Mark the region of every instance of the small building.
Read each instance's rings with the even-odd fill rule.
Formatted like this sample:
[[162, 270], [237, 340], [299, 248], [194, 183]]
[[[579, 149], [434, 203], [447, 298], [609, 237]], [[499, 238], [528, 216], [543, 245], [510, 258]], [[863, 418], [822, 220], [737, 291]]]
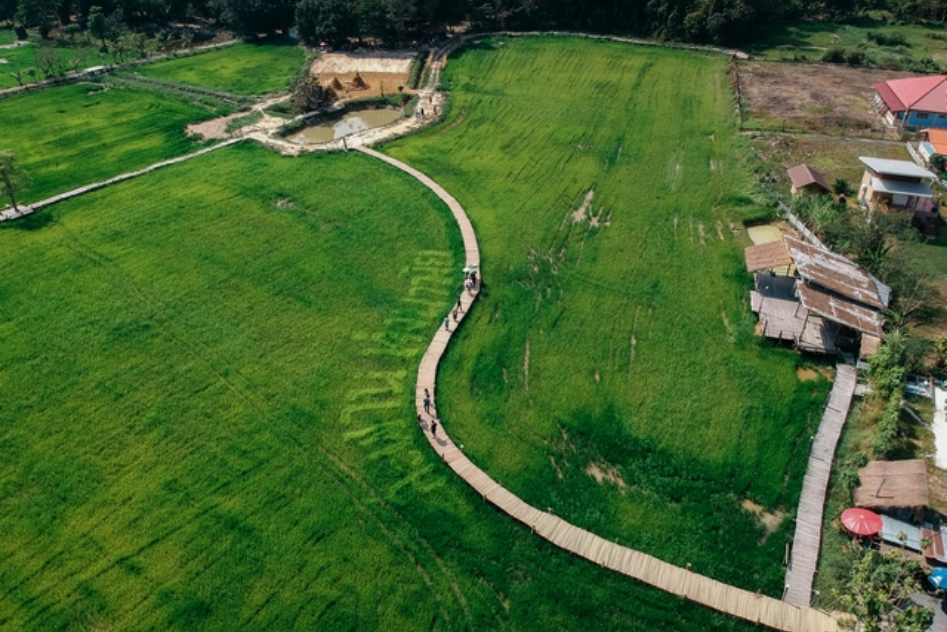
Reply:
[[872, 210], [908, 212], [923, 216], [932, 216], [936, 214], [933, 210], [933, 194], [929, 181], [935, 177], [932, 173], [911, 161], [864, 157], [858, 158], [866, 166], [859, 192], [859, 203]]
[[925, 461], [918, 459], [897, 461], [871, 461], [864, 467], [858, 470], [859, 485], [854, 492], [854, 506], [875, 510], [894, 512], [901, 510], [909, 510], [918, 522], [923, 518], [923, 511], [928, 503], [928, 488]]
[[[758, 314], [761, 335], [770, 339], [789, 341], [800, 350], [829, 354], [850, 353], [856, 357], [863, 355], [859, 347], [866, 338], [865, 355], [875, 352], [875, 341], [883, 336], [883, 319], [881, 312], [889, 303], [891, 289], [850, 260], [827, 249], [786, 236], [781, 241], [759, 244], [745, 249], [747, 270], [755, 274], [755, 288], [751, 293], [751, 310]], [[774, 274], [776, 268], [795, 271], [791, 276]]]
[[876, 110], [888, 126], [912, 131], [923, 128], [947, 128], [947, 75], [936, 75], [891, 80], [874, 84], [876, 92], [872, 102]]
[[823, 175], [808, 165], [802, 164], [787, 169], [787, 174], [791, 182], [791, 194], [795, 195], [802, 191], [814, 194], [823, 194], [832, 192], [831, 188], [828, 184]]
[[929, 164], [932, 156], [938, 154], [947, 156], [947, 129], [937, 129], [929, 128], [922, 130], [922, 138], [918, 145], [918, 150], [927, 165]]

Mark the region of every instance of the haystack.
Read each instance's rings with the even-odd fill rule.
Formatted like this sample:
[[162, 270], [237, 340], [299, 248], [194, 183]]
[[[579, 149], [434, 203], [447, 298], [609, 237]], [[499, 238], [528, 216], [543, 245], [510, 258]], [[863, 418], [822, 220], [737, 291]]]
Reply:
[[343, 90], [343, 84], [339, 81], [338, 77], [333, 77], [331, 81], [328, 86], [328, 88], [337, 91]]
[[361, 90], [369, 88], [358, 72], [356, 72], [355, 77], [351, 80], [350, 85], [352, 89]]

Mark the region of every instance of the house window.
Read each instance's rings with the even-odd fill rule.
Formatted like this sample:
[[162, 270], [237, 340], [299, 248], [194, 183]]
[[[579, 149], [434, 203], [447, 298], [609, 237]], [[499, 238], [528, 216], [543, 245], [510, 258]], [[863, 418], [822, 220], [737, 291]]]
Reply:
[[926, 120], [930, 118], [930, 113], [926, 112], [917, 112], [915, 116], [917, 120]]
[[943, 120], [947, 119], [947, 115], [943, 114], [938, 114], [937, 117], [938, 120]]

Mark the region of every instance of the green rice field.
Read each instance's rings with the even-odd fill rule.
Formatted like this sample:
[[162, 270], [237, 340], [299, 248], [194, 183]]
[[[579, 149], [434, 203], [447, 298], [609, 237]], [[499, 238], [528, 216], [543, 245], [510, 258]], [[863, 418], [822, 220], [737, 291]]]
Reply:
[[[485, 503], [440, 463], [414, 425], [411, 396], [418, 360], [460, 284], [461, 238], [445, 206], [412, 178], [359, 154], [284, 158], [251, 145], [231, 147], [52, 207], [21, 221], [0, 225], [0, 392], [0, 560], [0, 630], [307, 630], [743, 630], [749, 627], [605, 571], [548, 545]], [[449, 385], [450, 407], [461, 405], [457, 385]], [[476, 352], [476, 338], [461, 341]]]
[[17, 154], [20, 164], [33, 177], [33, 186], [21, 197], [24, 202], [36, 201], [87, 184], [99, 181], [195, 150], [200, 147], [185, 135], [186, 124], [212, 118], [224, 112], [142, 90], [108, 87], [101, 84], [84, 83], [52, 88], [0, 101], [0, 119], [4, 131], [0, 146]]
[[[441, 366], [438, 383], [445, 428], [474, 461], [524, 499], [605, 537], [746, 588], [780, 596], [784, 581], [782, 561], [814, 431], [829, 384], [824, 380], [802, 383], [795, 376], [797, 355], [765, 345], [753, 332], [755, 318], [748, 308], [749, 275], [744, 270], [742, 221], [770, 213], [747, 194], [752, 179], [739, 158], [747, 152], [739, 140], [725, 57], [574, 39], [526, 38], [490, 40], [461, 52], [448, 66], [444, 78], [453, 100], [444, 126], [391, 145], [386, 151], [424, 171], [454, 194], [468, 211], [480, 238], [486, 284], [482, 301]], [[760, 506], [777, 530], [771, 534], [751, 509]]]
[[140, 67], [137, 72], [143, 76], [166, 81], [192, 85], [244, 95], [255, 95], [285, 90], [290, 80], [305, 58], [303, 49], [297, 46], [269, 44], [237, 44], [214, 51], [160, 62]]

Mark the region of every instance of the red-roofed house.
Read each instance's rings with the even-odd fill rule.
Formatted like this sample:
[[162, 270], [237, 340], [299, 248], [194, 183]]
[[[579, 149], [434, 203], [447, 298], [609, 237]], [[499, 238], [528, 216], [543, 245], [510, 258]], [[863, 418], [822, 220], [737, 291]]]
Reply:
[[910, 130], [925, 128], [947, 128], [947, 76], [937, 75], [891, 80], [875, 84], [876, 93], [873, 103], [888, 125]]

